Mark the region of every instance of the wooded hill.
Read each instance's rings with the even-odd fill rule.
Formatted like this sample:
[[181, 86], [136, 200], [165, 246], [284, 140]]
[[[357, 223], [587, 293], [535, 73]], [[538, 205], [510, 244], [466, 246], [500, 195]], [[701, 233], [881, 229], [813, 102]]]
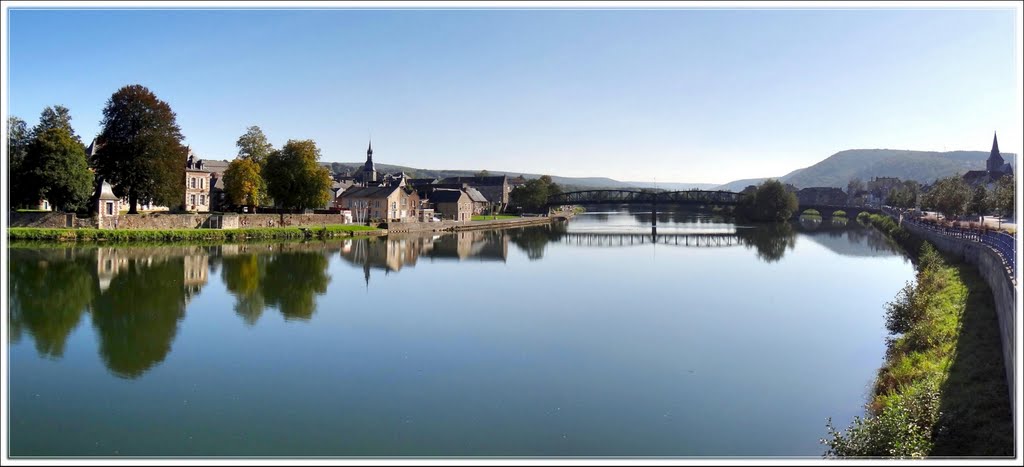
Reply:
[[[858, 178], [867, 181], [874, 177], [897, 177], [903, 180], [915, 180], [923, 184], [928, 184], [939, 178], [965, 173], [971, 170], [983, 170], [990, 153], [981, 151], [960, 151], [942, 152], [878, 149], [853, 149], [839, 152], [811, 166], [791, 172], [778, 178], [782, 181], [800, 188], [819, 186], [845, 188], [851, 179]], [[718, 189], [738, 192], [748, 185], [759, 183], [765, 179], [743, 179], [720, 185]], [[1013, 166], [1016, 172], [1016, 155], [1011, 153], [1003, 153], [1002, 157]]]

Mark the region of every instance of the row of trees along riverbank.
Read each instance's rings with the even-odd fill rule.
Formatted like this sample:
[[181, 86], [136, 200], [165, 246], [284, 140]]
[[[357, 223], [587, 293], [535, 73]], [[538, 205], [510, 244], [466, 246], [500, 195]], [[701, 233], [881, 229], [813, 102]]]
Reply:
[[886, 327], [890, 331], [884, 364], [878, 373], [864, 417], [857, 417], [845, 431], [839, 431], [827, 421], [828, 437], [820, 441], [827, 446], [826, 457], [1012, 456], [1014, 452], [1014, 429], [1007, 392], [996, 314], [991, 291], [974, 267], [943, 256], [928, 243], [912, 235], [887, 216], [863, 213], [857, 220], [869, 223], [885, 233], [913, 255], [917, 270], [915, 280], [907, 284], [886, 308]]
[[[69, 109], [58, 105], [44, 109], [38, 124], [30, 129], [24, 121], [14, 116], [8, 117], [11, 207], [32, 207], [44, 199], [49, 200], [54, 209], [67, 212], [86, 211], [91, 208], [89, 200], [95, 189], [95, 174], [112, 185], [115, 195], [129, 199], [129, 214], [137, 213], [139, 204], [155, 204], [175, 209], [184, 208], [184, 170], [188, 151], [172, 108], [144, 86], [136, 84], [123, 87], [114, 93], [104, 107], [101, 133], [95, 139], [92, 154], [86, 155], [87, 148], [72, 128]], [[329, 170], [319, 165], [321, 152], [313, 140], [289, 140], [280, 150], [273, 147], [259, 128], [253, 125], [237, 140], [238, 156], [225, 171], [224, 181], [230, 204], [256, 206], [273, 199], [278, 206], [295, 209], [321, 207], [330, 199], [331, 176]]]

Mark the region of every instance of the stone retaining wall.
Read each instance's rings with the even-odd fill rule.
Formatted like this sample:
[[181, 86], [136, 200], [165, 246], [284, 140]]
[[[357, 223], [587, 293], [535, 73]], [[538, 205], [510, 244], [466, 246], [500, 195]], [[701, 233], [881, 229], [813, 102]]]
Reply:
[[939, 250], [959, 258], [966, 262], [975, 266], [992, 291], [999, 324], [1003, 358], [1010, 397], [1011, 409], [1016, 417], [1015, 378], [1015, 308], [1017, 288], [1001, 258], [995, 251], [983, 244], [967, 240], [949, 237], [920, 227], [908, 222], [902, 224], [903, 228], [933, 244]]
[[[9, 227], [59, 228], [65, 228], [78, 226], [78, 220], [73, 213], [68, 214], [61, 212], [19, 212], [11, 211], [9, 214]], [[72, 222], [70, 226], [68, 224], [68, 216], [71, 216]]]

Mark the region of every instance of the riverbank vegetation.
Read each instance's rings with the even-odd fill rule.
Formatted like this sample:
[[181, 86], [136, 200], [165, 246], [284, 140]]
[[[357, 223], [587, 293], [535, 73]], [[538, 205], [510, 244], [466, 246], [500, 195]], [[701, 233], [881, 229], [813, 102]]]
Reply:
[[339, 236], [348, 236], [380, 230], [375, 228], [362, 225], [346, 224], [304, 228], [292, 227], [232, 229], [188, 229], [142, 230], [60, 229], [36, 228], [8, 228], [8, 240], [53, 241], [151, 242], [202, 241], [214, 240], [239, 241], [250, 239], [324, 238]]
[[990, 289], [973, 267], [946, 259], [929, 244], [912, 235], [886, 216], [868, 214], [858, 217], [889, 235], [910, 252], [916, 252], [917, 272], [914, 281], [907, 284], [886, 307], [886, 327], [893, 334], [888, 338], [885, 362], [876, 379], [865, 417], [857, 417], [845, 431], [841, 432], [827, 422], [829, 438], [821, 440], [827, 446], [826, 457], [1008, 456], [1013, 454], [1013, 429], [994, 304]]

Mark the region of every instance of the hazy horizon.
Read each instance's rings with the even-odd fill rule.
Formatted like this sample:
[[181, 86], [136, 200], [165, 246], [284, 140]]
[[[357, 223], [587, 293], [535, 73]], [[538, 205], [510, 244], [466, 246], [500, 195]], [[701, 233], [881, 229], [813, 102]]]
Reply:
[[782, 176], [844, 150], [882, 148], [928, 151], [989, 151], [993, 132], [998, 132], [1001, 152], [1021, 154], [1018, 42], [1015, 8], [716, 9], [601, 10], [579, 9], [440, 9], [200, 10], [25, 9], [15, 5], [8, 11], [8, 113], [34, 125], [44, 107], [59, 104], [70, 108], [76, 132], [87, 142], [99, 133], [103, 106], [112, 93], [126, 84], [143, 84], [173, 107], [187, 144], [203, 159], [232, 159], [236, 153], [235, 142], [249, 125], [259, 125], [277, 147], [289, 139], [315, 139], [326, 163], [363, 161], [368, 140], [372, 135], [375, 162], [419, 168], [544, 173], [568, 177], [604, 177], [625, 181], [723, 184], [738, 179]]

